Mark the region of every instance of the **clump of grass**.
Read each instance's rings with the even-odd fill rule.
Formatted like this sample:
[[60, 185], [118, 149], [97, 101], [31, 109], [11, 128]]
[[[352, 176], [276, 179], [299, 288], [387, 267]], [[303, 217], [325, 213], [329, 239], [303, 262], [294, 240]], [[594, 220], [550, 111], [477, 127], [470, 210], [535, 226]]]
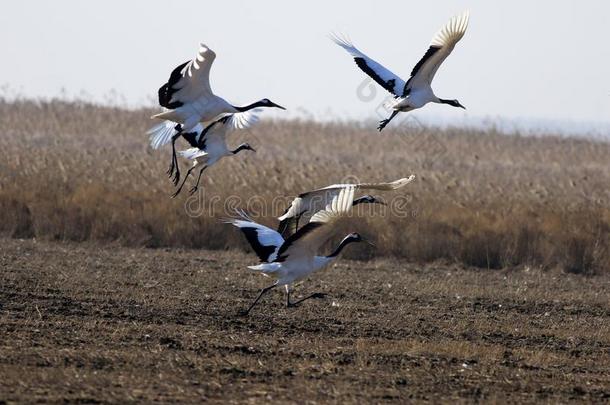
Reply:
[[382, 137], [362, 124], [291, 121], [264, 121], [253, 129], [232, 134], [230, 143], [250, 142], [259, 152], [225, 160], [207, 172], [196, 200], [187, 199], [187, 192], [176, 199], [168, 198], [174, 189], [164, 173], [169, 162], [169, 150], [150, 151], [145, 132], [152, 124], [149, 110], [124, 110], [77, 102], [17, 100], [12, 102], [0, 101], [0, 145], [7, 159], [0, 161], [0, 233], [11, 237], [82, 241], [111, 241], [130, 246], [207, 248], [222, 249], [239, 246], [247, 250], [247, 245], [234, 228], [219, 223], [219, 219], [232, 213], [230, 208], [246, 208], [270, 226], [293, 196], [310, 189], [342, 181], [386, 181], [416, 173], [418, 179], [404, 189], [383, 195], [391, 207], [362, 207], [355, 213], [361, 218], [343, 227], [346, 232], [357, 230], [377, 241], [377, 249], [348, 249], [347, 257], [366, 259], [374, 255], [395, 256], [419, 262], [442, 260], [491, 269], [525, 265], [559, 268], [571, 273], [594, 274], [610, 269], [610, 167], [610, 145], [599, 141], [558, 137], [551, 134], [529, 137], [505, 135], [489, 130], [428, 128], [415, 134], [398, 127], [387, 128]]

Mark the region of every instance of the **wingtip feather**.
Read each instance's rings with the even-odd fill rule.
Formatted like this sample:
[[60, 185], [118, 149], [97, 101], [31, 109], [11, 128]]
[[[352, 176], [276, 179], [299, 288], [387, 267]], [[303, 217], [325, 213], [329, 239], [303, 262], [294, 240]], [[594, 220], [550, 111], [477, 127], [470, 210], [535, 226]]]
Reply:
[[149, 141], [152, 148], [156, 150], [170, 142], [172, 138], [176, 132], [174, 128], [175, 123], [169, 121], [165, 121], [149, 129], [146, 133], [149, 137]]
[[353, 56], [361, 56], [359, 50], [354, 46], [352, 42], [347, 35], [343, 34], [339, 34], [334, 32], [328, 34], [329, 39], [333, 41], [336, 44], [344, 49]]
[[431, 43], [431, 46], [435, 46], [442, 47], [448, 45], [455, 45], [464, 35], [468, 27], [470, 13], [469, 10], [465, 10], [465, 11], [452, 17], [437, 33], [434, 37]]
[[400, 179], [395, 181], [395, 182], [390, 183], [393, 185], [394, 189], [397, 189], [405, 186], [410, 183], [415, 179], [415, 175], [411, 174], [409, 177]]

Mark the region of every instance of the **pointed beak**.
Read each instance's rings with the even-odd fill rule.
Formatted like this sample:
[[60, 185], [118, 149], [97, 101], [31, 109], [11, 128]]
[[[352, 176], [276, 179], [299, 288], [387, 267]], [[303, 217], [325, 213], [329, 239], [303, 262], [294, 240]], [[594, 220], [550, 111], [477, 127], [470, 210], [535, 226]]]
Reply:
[[274, 107], [280, 108], [280, 109], [285, 110], [287, 109], [277, 104], [273, 103], [272, 103]]
[[459, 104], [459, 108], [460, 107], [465, 110], [466, 110], [466, 107], [462, 106], [464, 105]]
[[250, 147], [250, 149], [252, 152], [256, 152], [256, 149], [252, 147]]
[[375, 199], [375, 203], [385, 206], [387, 206], [387, 204], [384, 200], [377, 198]]
[[363, 237], [362, 236], [361, 240], [366, 243], [373, 247], [376, 247], [376, 245], [369, 240]]

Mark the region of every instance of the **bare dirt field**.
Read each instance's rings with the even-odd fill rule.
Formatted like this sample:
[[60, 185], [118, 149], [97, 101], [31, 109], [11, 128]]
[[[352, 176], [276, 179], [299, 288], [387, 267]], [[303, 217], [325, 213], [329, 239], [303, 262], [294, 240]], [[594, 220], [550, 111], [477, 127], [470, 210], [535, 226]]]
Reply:
[[95, 403], [132, 401], [191, 402], [200, 400], [246, 402], [370, 402], [439, 401], [529, 402], [610, 401], [610, 279], [607, 274], [591, 277], [532, 269], [490, 270], [435, 263], [420, 265], [382, 258], [366, 262], [342, 260], [313, 279], [297, 286], [297, 295], [320, 290], [329, 297], [286, 309], [279, 291], [271, 293], [247, 318], [236, 315], [269, 280], [244, 268], [256, 261], [254, 256], [238, 252], [194, 250], [129, 248], [111, 245], [65, 243], [0, 239], [0, 402], [52, 402]]

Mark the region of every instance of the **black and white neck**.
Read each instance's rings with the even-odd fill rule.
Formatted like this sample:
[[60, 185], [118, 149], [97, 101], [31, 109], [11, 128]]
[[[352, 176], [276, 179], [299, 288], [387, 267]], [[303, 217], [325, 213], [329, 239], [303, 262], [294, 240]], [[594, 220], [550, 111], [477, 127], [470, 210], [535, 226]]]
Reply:
[[465, 109], [465, 107], [464, 106], [460, 104], [458, 100], [454, 100], [438, 98], [438, 103], [445, 104], [447, 104], [451, 106]]
[[248, 111], [255, 108], [264, 106], [262, 101], [258, 101], [256, 102], [255, 102], [245, 106], [232, 106], [239, 112], [243, 112]]
[[252, 149], [249, 144], [245, 143], [243, 143], [238, 146], [238, 147], [231, 151], [231, 153], [235, 155], [236, 154], [243, 150], [250, 150]]
[[238, 106], [233, 106], [233, 108], [239, 112], [245, 112], [253, 109], [259, 107], [272, 107], [279, 108], [285, 110], [285, 108], [279, 105], [274, 103], [268, 99], [266, 98], [250, 104], [242, 107]]
[[365, 195], [358, 198], [354, 199], [352, 206], [356, 206], [360, 204], [366, 203], [367, 204], [371, 204], [375, 203], [384, 205], [383, 201], [382, 201], [375, 197], [371, 195]]
[[349, 244], [354, 242], [358, 242], [360, 239], [357, 237], [353, 235], [347, 235], [341, 242], [337, 247], [330, 255], [326, 256], [328, 258], [334, 258], [338, 256], [345, 247]]

